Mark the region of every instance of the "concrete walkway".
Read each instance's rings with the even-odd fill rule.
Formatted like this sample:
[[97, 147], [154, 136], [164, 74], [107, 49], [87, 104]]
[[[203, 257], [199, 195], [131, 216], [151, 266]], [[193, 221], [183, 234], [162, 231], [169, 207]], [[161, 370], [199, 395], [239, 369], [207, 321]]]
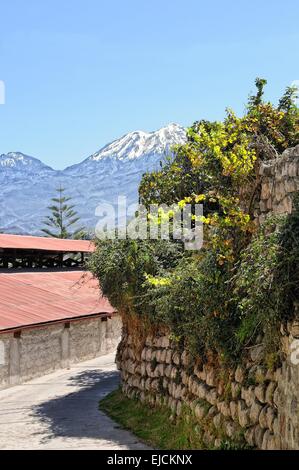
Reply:
[[145, 445], [139, 442], [135, 436], [119, 427], [110, 419], [97, 409], [99, 400], [117, 387], [119, 382], [119, 376], [114, 363], [114, 355], [110, 354], [99, 358], [72, 366], [70, 370], [65, 370], [56, 372], [15, 387], [0, 391], [0, 449], [125, 449], [146, 449]]

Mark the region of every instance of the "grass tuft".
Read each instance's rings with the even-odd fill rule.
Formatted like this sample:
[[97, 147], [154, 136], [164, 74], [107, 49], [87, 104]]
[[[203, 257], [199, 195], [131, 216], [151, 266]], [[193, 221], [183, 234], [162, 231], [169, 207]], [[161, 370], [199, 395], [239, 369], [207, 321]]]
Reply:
[[125, 429], [132, 431], [136, 436], [151, 447], [162, 450], [166, 449], [179, 450], [203, 449], [202, 439], [198, 429], [198, 422], [190, 415], [188, 420], [184, 419], [184, 411], [180, 418], [174, 418], [169, 409], [165, 407], [153, 408], [134, 399], [127, 398], [120, 389], [111, 393], [100, 402], [100, 410], [104, 412]]

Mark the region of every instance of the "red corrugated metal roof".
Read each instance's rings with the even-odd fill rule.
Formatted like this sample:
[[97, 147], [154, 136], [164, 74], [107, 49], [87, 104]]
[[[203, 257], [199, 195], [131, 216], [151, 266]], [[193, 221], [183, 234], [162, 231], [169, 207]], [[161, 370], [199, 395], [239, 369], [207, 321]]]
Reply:
[[35, 325], [57, 321], [74, 319], [83, 316], [106, 313], [111, 314], [115, 311], [106, 298], [101, 295], [97, 280], [92, 277], [91, 273], [82, 271], [56, 271], [54, 272], [40, 272], [0, 273], [0, 331]]
[[24, 236], [5, 234], [0, 234], [0, 248], [9, 249], [23, 249], [52, 251], [69, 252], [93, 252], [95, 249], [94, 243], [90, 241], [86, 240], [77, 240], [61, 239], [42, 237]]

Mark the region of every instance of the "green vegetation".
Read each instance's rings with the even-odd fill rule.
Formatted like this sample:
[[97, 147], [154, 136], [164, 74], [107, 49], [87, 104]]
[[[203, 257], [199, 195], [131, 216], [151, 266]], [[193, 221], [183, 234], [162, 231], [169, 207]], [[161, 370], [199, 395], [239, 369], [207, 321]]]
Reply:
[[200, 202], [204, 203], [204, 248], [198, 252], [184, 252], [182, 243], [174, 241], [111, 240], [99, 243], [97, 251], [90, 261], [89, 267], [99, 279], [102, 289], [116, 308], [125, 315], [139, 316], [145, 323], [164, 324], [171, 328], [173, 338], [196, 354], [214, 351], [225, 361], [239, 361], [244, 350], [258, 339], [265, 343], [269, 361], [274, 364], [277, 345], [277, 324], [291, 314], [293, 301], [298, 296], [299, 236], [299, 206], [297, 201], [295, 214], [269, 222], [257, 232], [254, 222], [254, 205], [259, 199], [259, 166], [261, 162], [278, 157], [283, 150], [299, 143], [299, 112], [294, 102], [295, 90], [289, 87], [277, 105], [262, 101], [266, 80], [256, 79], [257, 93], [250, 97], [244, 116], [239, 118], [229, 109], [223, 122], [196, 121], [187, 133], [187, 144], [176, 147], [174, 159], [170, 160], [158, 171], [144, 175], [139, 189], [140, 201], [148, 207], [151, 203], [166, 204], [176, 203], [179, 208]]
[[84, 238], [84, 232], [83, 228], [77, 228], [73, 231], [72, 228], [77, 225], [80, 219], [74, 209], [75, 205], [69, 204], [71, 198], [64, 195], [65, 189], [61, 187], [56, 189], [57, 195], [51, 199], [52, 204], [48, 208], [51, 213], [44, 221], [45, 228], [42, 229], [42, 232], [49, 237], [65, 239], [68, 238]]
[[182, 245], [163, 241], [155, 240], [142, 241], [126, 239], [127, 240], [104, 240], [99, 242], [95, 253], [90, 259], [87, 267], [99, 277], [103, 292], [108, 295], [111, 302], [114, 305], [123, 313], [131, 313], [138, 310], [151, 315], [151, 307], [148, 303], [148, 290], [145, 284], [146, 276], [163, 276], [165, 272], [173, 269], [183, 254]]
[[[184, 410], [181, 416], [174, 418], [167, 407], [152, 408], [148, 405], [134, 399], [130, 399], [123, 395], [121, 391], [118, 390], [111, 393], [100, 402], [100, 409], [106, 413], [124, 428], [131, 431], [144, 442], [153, 448], [160, 449], [187, 450], [208, 448], [203, 443], [202, 438], [204, 430], [200, 428], [198, 422], [191, 412]], [[223, 438], [220, 445], [222, 449], [236, 449], [245, 448], [243, 440], [233, 441]]]
[[150, 446], [159, 449], [202, 449], [202, 443], [199, 436], [194, 429], [196, 426], [190, 426], [190, 423], [187, 424], [185, 420], [179, 419], [175, 422], [170, 421], [171, 414], [168, 408], [151, 408], [147, 405], [143, 404], [136, 400], [127, 398], [118, 390], [109, 395], [100, 402], [100, 409], [105, 412], [113, 419], [123, 427], [131, 431], [139, 438]]
[[236, 304], [236, 313], [239, 319], [239, 323], [236, 333], [236, 337], [238, 345], [250, 344], [263, 331], [263, 342], [269, 355], [276, 350], [276, 346], [279, 339], [279, 330], [278, 325], [280, 321], [289, 319], [292, 315], [294, 302], [299, 296], [299, 200], [298, 195], [294, 200], [294, 209], [292, 215], [269, 218], [256, 235], [241, 256], [235, 277], [232, 278], [231, 283], [234, 287], [234, 300]]

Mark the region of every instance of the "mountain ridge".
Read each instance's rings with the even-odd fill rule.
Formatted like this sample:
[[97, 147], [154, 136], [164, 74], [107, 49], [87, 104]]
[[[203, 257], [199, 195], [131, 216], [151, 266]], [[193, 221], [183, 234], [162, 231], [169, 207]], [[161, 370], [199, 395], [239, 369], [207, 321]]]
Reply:
[[93, 154], [76, 164], [67, 167], [63, 170], [55, 170], [38, 159], [19, 152], [12, 152], [0, 155], [0, 182], [2, 193], [0, 200], [0, 232], [39, 235], [42, 227], [42, 221], [47, 214], [47, 207], [58, 186], [62, 184], [72, 198], [83, 224], [92, 230], [96, 225], [95, 208], [102, 202], [116, 204], [118, 195], [127, 195], [128, 205], [138, 201], [138, 186], [143, 173], [155, 169], [165, 154], [169, 153], [173, 145], [183, 143], [186, 139], [185, 128], [173, 123], [154, 132], [135, 131], [127, 134], [109, 143]]

